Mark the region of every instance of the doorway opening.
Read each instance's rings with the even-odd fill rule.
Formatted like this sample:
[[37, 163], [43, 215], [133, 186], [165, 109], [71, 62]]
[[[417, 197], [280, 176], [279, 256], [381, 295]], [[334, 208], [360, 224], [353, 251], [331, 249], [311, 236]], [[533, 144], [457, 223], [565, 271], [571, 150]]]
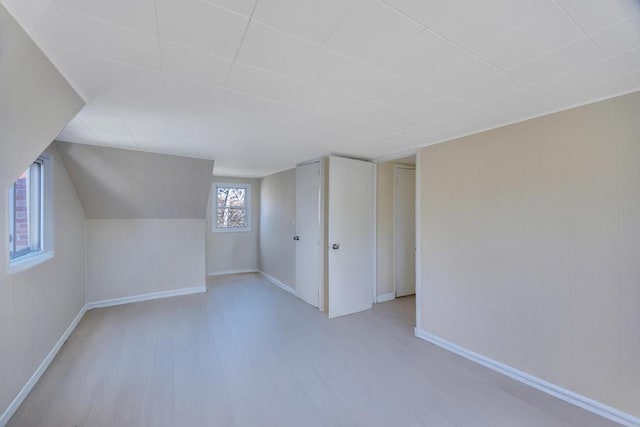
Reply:
[[416, 311], [415, 295], [416, 286], [416, 156], [414, 155], [377, 164], [376, 249], [376, 303], [394, 302], [402, 318], [415, 327]]

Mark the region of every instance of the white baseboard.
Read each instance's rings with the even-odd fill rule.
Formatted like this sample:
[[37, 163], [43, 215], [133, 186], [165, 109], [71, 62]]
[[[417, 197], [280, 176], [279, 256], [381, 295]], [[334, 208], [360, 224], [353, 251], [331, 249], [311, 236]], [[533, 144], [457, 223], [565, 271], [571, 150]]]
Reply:
[[9, 420], [15, 413], [41, 377], [71, 334], [75, 329], [85, 313], [87, 309], [86, 304], [76, 316], [45, 358], [5, 411], [0, 416], [0, 426], [5, 426]]
[[640, 426], [640, 418], [634, 416], [626, 413], [602, 403], [568, 390], [502, 363], [465, 348], [415, 327], [415, 336], [477, 363], [544, 392], [596, 414], [626, 426]]
[[292, 294], [295, 294], [295, 290], [289, 286], [271, 276], [267, 274], [262, 271], [259, 271], [260, 274], [268, 280], [284, 290]]
[[259, 273], [259, 270], [255, 269], [247, 269], [243, 270], [231, 270], [216, 272], [207, 273], [207, 276], [214, 276], [229, 275], [236, 274], [255, 273]]
[[137, 302], [180, 296], [206, 292], [206, 285], [173, 290], [157, 292], [133, 296], [111, 299], [98, 301], [87, 303], [86, 309], [89, 310], [97, 308], [109, 307]]
[[379, 294], [376, 298], [376, 302], [378, 303], [381, 303], [393, 300], [394, 298], [395, 300], [395, 292], [390, 292], [392, 293], [388, 293], [380, 295]]

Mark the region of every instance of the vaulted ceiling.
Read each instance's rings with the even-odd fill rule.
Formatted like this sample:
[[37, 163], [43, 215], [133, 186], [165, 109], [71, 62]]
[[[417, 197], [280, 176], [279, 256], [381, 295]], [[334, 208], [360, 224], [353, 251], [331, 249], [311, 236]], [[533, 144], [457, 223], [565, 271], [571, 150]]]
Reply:
[[334, 153], [375, 158], [640, 89], [640, 0], [91, 0], [0, 0], [88, 103], [59, 136], [59, 140], [215, 159], [215, 174], [261, 176], [318, 156]]

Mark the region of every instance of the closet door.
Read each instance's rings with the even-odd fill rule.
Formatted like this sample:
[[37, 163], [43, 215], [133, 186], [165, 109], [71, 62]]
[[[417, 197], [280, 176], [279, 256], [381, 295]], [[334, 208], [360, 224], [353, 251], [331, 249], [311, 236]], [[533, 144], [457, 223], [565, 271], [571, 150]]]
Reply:
[[321, 186], [320, 161], [296, 167], [296, 237], [296, 279], [295, 292], [296, 296], [315, 307], [319, 307], [319, 297], [321, 286], [321, 249], [320, 245], [321, 239]]
[[374, 165], [369, 162], [330, 156], [329, 163], [328, 207], [328, 295], [329, 301], [328, 310], [330, 318], [349, 314], [372, 308], [373, 299], [374, 261]]

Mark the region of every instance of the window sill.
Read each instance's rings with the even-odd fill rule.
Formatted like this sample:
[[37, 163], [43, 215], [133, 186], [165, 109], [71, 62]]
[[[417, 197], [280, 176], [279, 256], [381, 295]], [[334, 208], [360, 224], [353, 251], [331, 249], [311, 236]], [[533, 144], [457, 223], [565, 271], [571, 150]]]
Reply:
[[53, 258], [53, 251], [47, 251], [34, 254], [27, 255], [19, 258], [10, 262], [9, 267], [9, 274], [15, 274], [29, 269], [35, 266], [45, 262]]
[[250, 232], [252, 231], [250, 227], [246, 228], [216, 228], [212, 229], [212, 233], [235, 233]]

